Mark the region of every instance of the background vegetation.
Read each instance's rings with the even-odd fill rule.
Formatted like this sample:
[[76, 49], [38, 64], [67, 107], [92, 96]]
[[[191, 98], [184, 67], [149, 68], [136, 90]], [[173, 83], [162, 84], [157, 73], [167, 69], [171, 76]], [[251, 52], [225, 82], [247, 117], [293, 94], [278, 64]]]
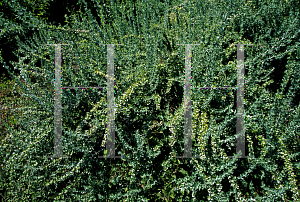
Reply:
[[[299, 39], [299, 3], [295, 1], [180, 1], [93, 1], [79, 1], [75, 11], [66, 14], [64, 24], [51, 24], [44, 13], [36, 7], [37, 12], [25, 11], [26, 5], [31, 8], [30, 3], [24, 5], [6, 2], [17, 13], [24, 12], [23, 22], [14, 22], [13, 18], [1, 18], [5, 29], [0, 38], [14, 37], [16, 49], [13, 53], [18, 60], [5, 67], [13, 78], [1, 84], [1, 102], [4, 107], [12, 106], [9, 111], [1, 113], [1, 121], [3, 132], [1, 146], [1, 196], [4, 201], [50, 201], [246, 201], [295, 201], [299, 199]], [[240, 43], [258, 45], [245, 47], [245, 122], [248, 154], [255, 159], [228, 158], [235, 153], [235, 131], [236, 93], [235, 89], [221, 90], [192, 90], [193, 109], [193, 155], [202, 156], [202, 159], [175, 159], [183, 154], [183, 126], [184, 111], [183, 107], [184, 83], [184, 47], [175, 44], [202, 44], [193, 47], [192, 60], [192, 86], [236, 86], [236, 46], [229, 45]], [[97, 159], [94, 154], [103, 155], [106, 141], [106, 91], [91, 89], [62, 90], [63, 114], [63, 153], [71, 158], [64, 159], [50, 159], [45, 157], [53, 153], [54, 85], [54, 48], [45, 44], [67, 43], [72, 45], [63, 47], [62, 86], [106, 86], [106, 47], [98, 44], [125, 44], [115, 47], [115, 99], [116, 151], [123, 159]], [[34, 32], [13, 35], [11, 30], [25, 30], [25, 24]], [[8, 29], [7, 25], [20, 28]], [[20, 106], [13, 106], [19, 100]]]

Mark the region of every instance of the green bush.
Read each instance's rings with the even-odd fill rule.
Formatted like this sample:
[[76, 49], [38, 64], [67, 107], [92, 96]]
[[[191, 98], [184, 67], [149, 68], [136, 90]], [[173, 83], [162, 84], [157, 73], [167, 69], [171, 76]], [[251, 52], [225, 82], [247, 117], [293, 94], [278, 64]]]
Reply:
[[[86, 12], [73, 15], [67, 19], [68, 24], [55, 30], [41, 28], [27, 43], [19, 41], [19, 62], [12, 64], [22, 72], [14, 78], [23, 90], [25, 96], [33, 100], [23, 108], [23, 118], [10, 128], [1, 148], [1, 159], [4, 164], [1, 168], [1, 185], [5, 190], [2, 196], [7, 201], [60, 201], [252, 201], [295, 201], [299, 199], [299, 59], [299, 6], [295, 0], [286, 4], [282, 1], [255, 2], [231, 1], [146, 2], [117, 2], [82, 1]], [[202, 44], [192, 48], [192, 85], [197, 86], [236, 86], [236, 46], [229, 46], [233, 43], [258, 44], [265, 46], [245, 46], [245, 119], [247, 152], [255, 159], [228, 158], [235, 154], [235, 126], [236, 90], [192, 90], [193, 110], [193, 155], [204, 158], [180, 159], [174, 157], [183, 155], [184, 117], [184, 47], [175, 44]], [[63, 153], [71, 158], [51, 159], [45, 157], [53, 154], [54, 108], [53, 92], [54, 66], [54, 47], [45, 44], [64, 43], [72, 45], [63, 47], [62, 86], [106, 86], [106, 47], [99, 44], [125, 44], [115, 47], [115, 101], [116, 153], [123, 159], [106, 159], [94, 158], [93, 153], [103, 155], [106, 141], [106, 90], [91, 89], [62, 89], [63, 121]], [[73, 32], [71, 30], [89, 30], [89, 32]], [[20, 81], [21, 77], [25, 82], [24, 86]]]
[[1, 114], [1, 118], [0, 116], [1, 122], [0, 126], [1, 136], [1, 140], [5, 138], [6, 134], [6, 129], [13, 125], [17, 123], [18, 117], [22, 116], [21, 115], [17, 110], [21, 107], [20, 103], [21, 97], [22, 99], [20, 88], [17, 87], [19, 86], [15, 86], [15, 81], [4, 78], [4, 73], [1, 78], [0, 91]]

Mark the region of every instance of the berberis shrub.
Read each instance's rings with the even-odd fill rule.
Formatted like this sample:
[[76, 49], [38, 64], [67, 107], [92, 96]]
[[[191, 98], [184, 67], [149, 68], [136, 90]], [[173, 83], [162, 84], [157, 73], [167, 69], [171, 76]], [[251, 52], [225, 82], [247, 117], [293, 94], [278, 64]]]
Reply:
[[[300, 87], [299, 36], [299, 1], [224, 1], [131, 1], [89, 1], [81, 0], [82, 11], [66, 18], [67, 25], [54, 27], [44, 24], [36, 25], [35, 36], [19, 43], [18, 55], [21, 61], [12, 64], [21, 71], [20, 76], [14, 76], [17, 83], [23, 90], [21, 94], [31, 100], [23, 108], [22, 117], [8, 129], [8, 134], [1, 144], [1, 193], [4, 201], [295, 201], [299, 200], [299, 108]], [[106, 154], [107, 128], [107, 88], [62, 88], [62, 154], [70, 158], [47, 158], [54, 154], [54, 111], [55, 47], [48, 44], [62, 44], [62, 86], [91, 86], [106, 87], [107, 73], [107, 46], [101, 44], [123, 44], [114, 46], [115, 147], [116, 155], [123, 158], [96, 158]], [[247, 155], [255, 158], [229, 158], [236, 153], [236, 117], [237, 49], [237, 43], [254, 45], [245, 45], [245, 81], [244, 114]], [[184, 118], [185, 46], [176, 44], [199, 44], [192, 47], [192, 86], [232, 86], [225, 89], [211, 89], [192, 88], [192, 154], [202, 158], [175, 158], [184, 154]]]

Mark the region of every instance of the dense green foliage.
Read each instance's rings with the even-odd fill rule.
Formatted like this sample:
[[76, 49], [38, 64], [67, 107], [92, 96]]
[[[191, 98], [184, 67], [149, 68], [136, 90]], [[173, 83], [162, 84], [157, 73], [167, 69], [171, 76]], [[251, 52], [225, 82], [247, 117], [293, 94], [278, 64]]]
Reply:
[[21, 106], [17, 103], [14, 102], [19, 100], [21, 96], [18, 92], [18, 88], [14, 90], [14, 81], [12, 80], [5, 80], [4, 77], [4, 73], [1, 78], [2, 83], [0, 85], [0, 94], [1, 106], [0, 127], [0, 135], [1, 133], [0, 139], [6, 138], [5, 137], [6, 133], [6, 129], [17, 122], [18, 118], [17, 118], [13, 116], [17, 113], [12, 113], [12, 109], [20, 107]]
[[[55, 30], [42, 23], [32, 37], [23, 41], [18, 39], [18, 50], [19, 62], [12, 65], [21, 71], [20, 76], [12, 75], [22, 90], [22, 95], [29, 99], [22, 109], [23, 115], [16, 124], [7, 129], [8, 135], [1, 143], [1, 177], [0, 186], [4, 189], [1, 193], [5, 201], [167, 201], [282, 201], [295, 201], [299, 199], [299, 132], [299, 83], [300, 76], [299, 65], [299, 5], [297, 1], [265, 1], [185, 1], [161, 2], [155, 1], [82, 1], [82, 6], [87, 10], [72, 15], [66, 19], [68, 24]], [[228, 158], [235, 153], [236, 90], [192, 89], [193, 111], [193, 154], [204, 158], [182, 159], [174, 158], [183, 154], [184, 111], [183, 106], [184, 88], [184, 47], [176, 44], [202, 44], [192, 47], [192, 86], [236, 86], [236, 46], [229, 46], [233, 43], [254, 44], [258, 46], [245, 46], [245, 123], [248, 155], [256, 158], [246, 159]], [[93, 153], [104, 154], [106, 138], [106, 89], [62, 89], [63, 117], [63, 153], [71, 158], [51, 159], [45, 157], [53, 154], [54, 108], [54, 47], [45, 44], [64, 43], [71, 45], [63, 46], [62, 86], [106, 86], [106, 47], [99, 44], [124, 44], [115, 47], [115, 104], [116, 154], [121, 155], [123, 159], [97, 159]], [[83, 32], [73, 30], [89, 30]]]

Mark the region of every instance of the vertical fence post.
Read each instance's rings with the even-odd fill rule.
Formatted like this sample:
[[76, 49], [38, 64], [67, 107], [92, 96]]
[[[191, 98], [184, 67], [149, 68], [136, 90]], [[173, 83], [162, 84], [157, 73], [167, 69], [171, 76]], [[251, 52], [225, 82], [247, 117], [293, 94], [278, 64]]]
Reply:
[[55, 98], [54, 115], [54, 157], [50, 156], [49, 158], [68, 158], [67, 156], [63, 156], [62, 149], [62, 111], [61, 94], [62, 96], [61, 87], [61, 77], [62, 77], [61, 73], [61, 69], [62, 51], [61, 45], [70, 45], [68, 44], [46, 44], [55, 46], [55, 79], [54, 84], [55, 82], [55, 95], [54, 100]]
[[176, 156], [176, 158], [197, 158], [196, 156], [192, 156], [192, 109], [191, 90], [191, 86], [192, 88], [191, 81], [191, 46], [194, 45], [201, 45], [199, 44], [176, 44], [179, 45], [185, 45], [185, 73], [184, 94], [184, 156]]
[[124, 45], [122, 44], [106, 44], [107, 46], [107, 139], [106, 148], [107, 152], [106, 156], [98, 156], [98, 158], [121, 158], [121, 156], [115, 156], [115, 116], [114, 95], [114, 87], [115, 83], [114, 74], [114, 46], [117, 45]]
[[237, 112], [236, 131], [236, 152], [235, 156], [229, 156], [232, 158], [255, 158], [251, 156], [246, 156], [245, 146], [246, 148], [245, 139], [245, 130], [244, 109], [244, 105], [245, 81], [245, 77], [244, 56], [244, 45], [255, 45], [253, 44], [244, 44], [238, 43], [240, 44], [231, 44], [233, 45], [237, 45], [237, 105], [236, 103], [237, 108]]
[[238, 45], [237, 43], [237, 112], [236, 133], [237, 137], [236, 139], [237, 143], [236, 144], [236, 154], [239, 155], [240, 153], [241, 157], [239, 158], [246, 158], [245, 153], [245, 132], [244, 111], [244, 98], [245, 82], [244, 77], [245, 73], [244, 60], [244, 45], [239, 43]]
[[62, 93], [61, 88], [62, 90], [61, 79], [62, 75], [61, 74], [61, 72], [62, 50], [61, 45], [70, 45], [68, 44], [46, 44], [49, 45], [55, 46], [55, 81], [54, 79], [55, 87], [55, 94], [54, 101], [55, 99], [54, 114], [54, 140], [53, 138], [54, 146], [54, 155], [52, 156], [48, 156], [48, 158], [70, 158], [67, 156], [63, 156], [62, 147], [62, 108], [61, 97]]
[[60, 158], [62, 155], [62, 112], [61, 93], [61, 53], [62, 53], [60, 44], [56, 44], [55, 47], [55, 93], [54, 122], [54, 158]]
[[191, 44], [189, 44], [185, 46], [185, 87], [184, 96], [185, 94], [184, 101], [184, 150], [184, 157], [187, 158], [191, 158], [192, 156], [192, 111], [191, 90]]
[[106, 146], [107, 152], [107, 157], [114, 157], [115, 155], [115, 135], [114, 108], [114, 45], [112, 44], [108, 44], [107, 47], [107, 148]]

